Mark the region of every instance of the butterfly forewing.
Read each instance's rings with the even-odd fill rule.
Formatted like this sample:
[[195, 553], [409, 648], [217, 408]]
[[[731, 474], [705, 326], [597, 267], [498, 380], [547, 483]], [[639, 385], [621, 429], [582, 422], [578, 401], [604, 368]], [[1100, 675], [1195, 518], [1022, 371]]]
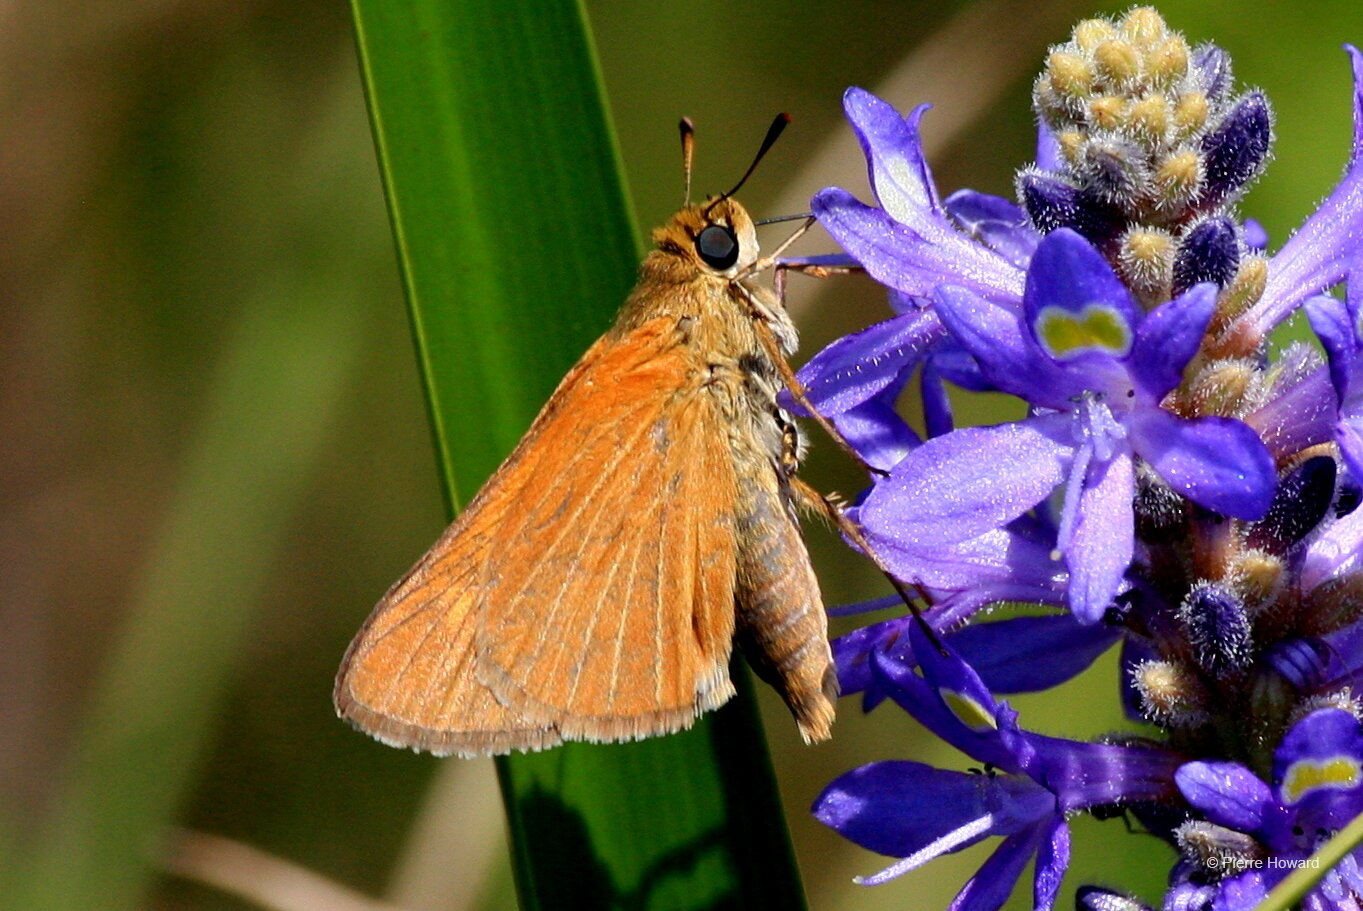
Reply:
[[335, 702], [341, 715], [386, 743], [444, 754], [470, 755], [550, 746], [560, 741], [553, 726], [543, 723], [531, 725], [500, 704], [472, 673], [479, 585], [483, 563], [494, 540], [491, 535], [512, 498], [513, 489], [489, 487], [412, 570], [387, 593], [348, 650], [336, 683]]
[[[735, 548], [733, 508], [734, 470], [722, 424], [708, 388], [708, 366], [689, 348], [675, 318], [657, 318], [627, 333], [603, 359], [600, 375], [615, 377], [607, 387], [589, 391], [591, 413], [614, 412], [614, 418], [585, 427], [555, 422], [544, 427], [535, 448], [558, 453], [567, 469], [530, 477], [521, 495], [522, 509], [500, 529], [507, 539], [535, 546], [534, 579], [501, 574], [491, 580], [479, 630], [478, 669], [482, 679], [499, 698], [526, 718], [559, 718], [565, 737], [604, 740], [631, 739], [686, 727], [699, 712], [724, 702], [733, 692], [726, 672], [733, 631]], [[589, 492], [570, 488], [585, 477], [592, 482]], [[615, 359], [634, 361], [621, 375]]]
[[705, 391], [706, 367], [687, 346], [677, 319], [659, 317], [624, 335], [602, 339], [564, 380], [517, 449], [427, 555], [384, 597], [352, 645], [337, 679], [336, 700], [340, 714], [386, 742], [442, 753], [478, 754], [544, 748], [566, 737], [605, 740], [629, 739], [678, 729], [733, 694], [726, 669], [734, 625], [734, 468], [716, 409]]

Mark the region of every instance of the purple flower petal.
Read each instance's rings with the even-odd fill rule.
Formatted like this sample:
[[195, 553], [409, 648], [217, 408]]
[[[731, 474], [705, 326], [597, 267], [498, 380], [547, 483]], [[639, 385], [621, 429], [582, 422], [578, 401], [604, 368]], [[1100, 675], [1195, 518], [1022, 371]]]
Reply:
[[1356, 509], [1348, 515], [1334, 522], [1327, 530], [1310, 542], [1304, 553], [1300, 570], [1300, 585], [1303, 591], [1310, 592], [1325, 582], [1357, 571], [1363, 567], [1363, 509]]
[[[902, 638], [907, 642], [903, 629], [906, 618], [897, 617], [892, 619], [868, 625], [832, 639], [830, 643], [839, 681], [841, 695], [846, 696], [870, 690], [874, 677], [870, 661], [871, 654], [877, 650], [890, 647]], [[878, 692], [873, 695], [868, 693], [868, 698], [862, 707], [868, 712], [885, 697]]]
[[1266, 881], [1268, 873], [1273, 872], [1275, 880], [1282, 878], [1286, 871], [1277, 870], [1271, 871], [1251, 868], [1239, 875], [1230, 877], [1222, 881], [1221, 887], [1213, 908], [1217, 911], [1242, 911], [1251, 911], [1261, 906], [1269, 891], [1269, 885]]
[[1040, 237], [1027, 221], [1026, 215], [1019, 206], [1003, 198], [970, 190], [959, 190], [946, 199], [945, 208], [959, 226], [1020, 268], [1025, 268], [1036, 248]]
[[1070, 571], [1069, 604], [1076, 618], [1082, 623], [1097, 623], [1121, 588], [1124, 575], [1131, 562], [1134, 544], [1133, 519], [1134, 471], [1130, 453], [1120, 452], [1107, 462], [1091, 465], [1079, 502], [1078, 516], [1070, 543], [1065, 550], [1066, 562]]
[[1357, 329], [1345, 303], [1330, 295], [1318, 295], [1307, 300], [1303, 305], [1312, 329], [1319, 338], [1327, 355], [1331, 382], [1338, 397], [1342, 400], [1349, 389], [1351, 368], [1356, 360], [1359, 344]]
[[995, 221], [1020, 226], [1026, 224], [1026, 216], [1020, 206], [1005, 198], [972, 190], [958, 190], [948, 197], [945, 204], [946, 211], [969, 231], [984, 222]]
[[1275, 752], [1273, 774], [1283, 806], [1297, 806], [1299, 815], [1306, 815], [1320, 828], [1336, 828], [1344, 825], [1363, 809], [1363, 729], [1353, 715], [1340, 709], [1321, 709], [1313, 712], [1291, 727]]
[[1210, 417], [1186, 420], [1157, 408], [1136, 410], [1128, 418], [1133, 447], [1173, 489], [1199, 505], [1223, 515], [1250, 520], [1262, 518], [1269, 508], [1276, 485], [1276, 471], [1271, 457], [1257, 434], [1246, 424], [1230, 418]]
[[1276, 802], [1270, 788], [1251, 771], [1238, 763], [1197, 761], [1183, 764], [1174, 775], [1178, 788], [1188, 802], [1213, 822], [1241, 832], [1254, 833], [1270, 814], [1270, 809]]
[[975, 673], [953, 653], [944, 656], [926, 642], [920, 631], [911, 625], [909, 632], [922, 674], [916, 673], [914, 664], [883, 651], [872, 653], [872, 669], [878, 676], [876, 683], [904, 710], [939, 737], [973, 758], [1014, 774], [1024, 773], [1036, 760], [1028, 741], [1018, 732], [1015, 712], [993, 698]]
[[1070, 834], [1063, 816], [1057, 815], [1051, 819], [1038, 848], [1034, 874], [1033, 911], [1049, 911], [1053, 906], [1069, 863], [1070, 851]]
[[1031, 773], [1054, 793], [1063, 811], [1141, 801], [1168, 801], [1177, 794], [1173, 775], [1183, 761], [1183, 757], [1159, 746], [1075, 742], [1067, 739], [1024, 733], [1027, 744], [1034, 756], [1030, 764]]
[[1074, 445], [1069, 438], [1072, 421], [1070, 415], [1051, 415], [993, 427], [966, 428], [926, 442], [898, 464], [890, 475], [875, 486], [860, 509], [860, 520], [870, 535], [892, 548], [930, 553], [947, 543], [969, 540], [1004, 525], [1045, 499], [1062, 480], [1073, 456]]
[[935, 297], [939, 317], [952, 336], [974, 359], [980, 371], [997, 389], [1012, 393], [1028, 401], [1062, 410], [1068, 410], [1068, 400], [1084, 388], [1043, 352], [1023, 326], [1014, 307], [993, 302], [964, 288], [947, 285], [939, 288]]
[[1035, 692], [1059, 685], [1085, 670], [1121, 637], [1120, 629], [1099, 624], [1083, 625], [1067, 614], [1017, 617], [1000, 621], [973, 624], [949, 636], [948, 640], [993, 693]]
[[1056, 171], [1065, 167], [1063, 154], [1053, 132], [1043, 123], [1039, 123], [1037, 129], [1035, 168], [1046, 171]]
[[1010, 835], [1055, 812], [1054, 797], [1028, 778], [1010, 775], [988, 777], [943, 770], [912, 761], [886, 761], [869, 764], [838, 777], [815, 801], [812, 812], [817, 819], [863, 847], [889, 856], [909, 857], [955, 834], [959, 837], [947, 848], [922, 857], [920, 862], [967, 847], [991, 835]]
[[874, 192], [883, 209], [893, 218], [927, 238], [940, 229], [945, 221], [926, 160], [922, 152], [918, 124], [931, 105], [921, 105], [904, 118], [894, 107], [862, 89], [852, 87], [843, 96], [844, 111], [859, 139], [868, 163], [868, 176]]
[[889, 389], [876, 399], [866, 402], [832, 417], [831, 421], [867, 464], [882, 471], [889, 471], [920, 443], [919, 438], [898, 413], [894, 404], [897, 390]]
[[[1054, 558], [1054, 541], [1041, 539], [1006, 526], [962, 542], [946, 542], [943, 546], [910, 550], [872, 535], [891, 571], [900, 578], [913, 580], [936, 593], [965, 593], [978, 587], [980, 598], [1058, 603], [1052, 597], [1066, 576], [1064, 565]], [[1002, 591], [991, 591], [997, 585]]]
[[816, 194], [811, 203], [812, 210], [825, 230], [879, 282], [908, 295], [927, 298], [937, 285], [946, 282], [964, 285], [990, 299], [1007, 301], [1020, 299], [1023, 282], [1022, 271], [1001, 257], [953, 229], [947, 234], [927, 239], [894, 220], [882, 210], [865, 205], [844, 190], [828, 187]]
[[[889, 388], [900, 388], [907, 376], [933, 345], [945, 338], [945, 332], [935, 314], [929, 310], [920, 309], [887, 320], [835, 341], [813, 356], [796, 374], [811, 401], [825, 417], [832, 417], [870, 400]], [[798, 407], [792, 402], [787, 406], [799, 413]]]
[[[1295, 362], [1279, 360], [1277, 369], [1283, 380], [1275, 384], [1267, 404], [1245, 417], [1245, 423], [1255, 430], [1274, 458], [1284, 458], [1315, 445], [1331, 441], [1337, 433], [1338, 400], [1323, 366], [1312, 368], [1306, 359], [1298, 357]], [[1290, 348], [1286, 354], [1290, 358], [1295, 350]]]
[[971, 878], [948, 906], [948, 911], [997, 911], [1010, 895], [1026, 864], [1037, 850], [1046, 833], [1043, 829], [1037, 828], [1008, 837]]
[[[1054, 308], [1079, 316], [1095, 306], [1110, 310], [1121, 324], [1127, 327], [1133, 326], [1140, 320], [1140, 311], [1130, 293], [1100, 253], [1079, 234], [1067, 228], [1061, 228], [1046, 235], [1039, 245], [1028, 269], [1023, 301], [1025, 320], [1034, 327], [1044, 311]], [[1128, 352], [1122, 350], [1107, 352], [1118, 358]]]
[[[1337, 441], [1341, 452], [1354, 478], [1363, 478], [1363, 425], [1357, 416], [1346, 421], [1342, 421], [1337, 429]], [[1363, 389], [1363, 383], [1359, 383], [1360, 388]]]
[[1198, 351], [1215, 308], [1217, 291], [1215, 285], [1201, 284], [1150, 312], [1138, 326], [1132, 353], [1128, 365], [1133, 378], [1155, 405], [1181, 382], [1185, 367]]
[[924, 365], [920, 380], [921, 397], [926, 435], [930, 438], [944, 435], [954, 429], [954, 419], [952, 406], [939, 369], [930, 361]]

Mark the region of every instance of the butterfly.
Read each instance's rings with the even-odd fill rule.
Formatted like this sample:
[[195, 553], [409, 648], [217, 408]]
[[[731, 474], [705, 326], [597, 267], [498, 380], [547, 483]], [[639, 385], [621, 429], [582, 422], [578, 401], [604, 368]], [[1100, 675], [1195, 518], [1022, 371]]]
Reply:
[[[473, 756], [544, 749], [566, 740], [627, 741], [678, 731], [735, 694], [728, 667], [735, 642], [785, 700], [807, 742], [829, 738], [837, 687], [821, 594], [799, 527], [796, 507], [812, 496], [795, 474], [804, 450], [800, 431], [776, 401], [797, 343], [796, 329], [776, 294], [749, 281], [774, 261], [760, 258], [754, 220], [733, 197], [789, 119], [778, 118], [745, 176], [730, 192], [685, 206], [652, 234], [654, 248], [640, 265], [638, 281], [613, 325], [566, 375], [514, 451], [425, 555], [383, 596], [345, 654], [333, 693], [339, 715], [384, 743], [445, 755]], [[685, 120], [682, 130], [689, 196], [691, 132]]]

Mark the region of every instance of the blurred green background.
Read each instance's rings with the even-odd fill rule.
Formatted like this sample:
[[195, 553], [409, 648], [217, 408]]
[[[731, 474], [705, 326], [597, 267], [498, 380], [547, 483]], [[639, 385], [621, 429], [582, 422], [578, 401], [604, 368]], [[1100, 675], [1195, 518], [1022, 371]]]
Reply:
[[[490, 763], [434, 760], [382, 747], [334, 720], [329, 689], [340, 654], [378, 596], [434, 538], [443, 523], [435, 466], [361, 92], [347, 9], [341, 3], [132, 0], [116, 5], [26, 0], [0, 12], [0, 200], [6, 228], [1, 244], [0, 537], [4, 558], [0, 587], [0, 856], [11, 866], [63, 810], [69, 748], [126, 730], [139, 673], [159, 675], [178, 723], [202, 741], [144, 730], [148, 759], [118, 780], [118, 800], [165, 807], [166, 839], [138, 850], [164, 871], [144, 905], [154, 910], [259, 908], [230, 889], [301, 889], [295, 908], [347, 908], [337, 887], [413, 910], [513, 907]], [[1070, 2], [640, 4], [587, 2], [638, 218], [645, 229], [670, 215], [682, 197], [675, 119], [687, 113], [698, 122], [697, 191], [718, 192], [741, 173], [773, 112], [791, 111], [796, 123], [742, 195], [758, 216], [800, 211], [813, 191], [832, 182], [864, 192], [864, 164], [839, 112], [843, 87], [862, 84], [906, 108], [933, 101], [924, 134], [942, 192], [966, 185], [1006, 195], [1032, 144], [1029, 83], [1045, 52], [1080, 16], [1126, 8]], [[1306, 18], [1286, 3], [1183, 2], [1159, 6], [1193, 43], [1212, 39], [1233, 53], [1240, 82], [1267, 90], [1277, 109], [1276, 161], [1243, 206], [1279, 243], [1335, 182], [1349, 148], [1350, 80], [1340, 42], [1363, 40], [1357, 0], [1315, 4]], [[804, 748], [778, 699], [764, 691], [770, 740], [813, 909], [941, 908], [984, 856], [978, 848], [876, 889], [849, 882], [885, 864], [808, 820], [807, 805], [834, 774], [873, 759], [913, 757], [961, 768], [971, 763], [921, 743], [913, 724], [885, 709], [865, 718], [847, 701], [832, 744]], [[1158, 895], [1170, 857], [1154, 840], [1128, 837], [1121, 823], [1081, 821], [1068, 886], [1095, 880]], [[859, 278], [815, 284], [794, 279], [792, 298], [807, 352], [885, 313], [880, 296]], [[1120, 726], [1109, 663], [1054, 695], [1018, 699], [1027, 726], [1061, 735], [1091, 735]], [[822, 529], [809, 532], [829, 604], [880, 594], [884, 586]], [[817, 438], [806, 476], [820, 488], [854, 491], [857, 480], [830, 445]], [[96, 863], [101, 847], [73, 840], [63, 862]], [[179, 645], [191, 639], [225, 644], [184, 663]], [[109, 668], [128, 669], [93, 703], [90, 687]], [[573, 213], [549, 213], [526, 231], [549, 231]]]

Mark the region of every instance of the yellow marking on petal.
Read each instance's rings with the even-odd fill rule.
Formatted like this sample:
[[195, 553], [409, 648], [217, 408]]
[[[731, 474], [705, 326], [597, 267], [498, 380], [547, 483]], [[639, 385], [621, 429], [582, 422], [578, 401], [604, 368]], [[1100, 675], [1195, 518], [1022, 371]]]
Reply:
[[1035, 322], [1036, 335], [1046, 352], [1054, 358], [1062, 360], [1074, 358], [1084, 353], [1095, 351], [1122, 358], [1129, 352], [1132, 342], [1131, 329], [1121, 313], [1109, 305], [1095, 303], [1084, 306], [1078, 313], [1056, 306], [1050, 306], [1040, 309]]
[[1363, 767], [1357, 759], [1347, 756], [1341, 756], [1321, 761], [1301, 760], [1292, 764], [1288, 769], [1281, 787], [1282, 796], [1288, 804], [1295, 804], [1315, 790], [1347, 790], [1358, 786]]
[[950, 689], [940, 688], [939, 692], [948, 708], [965, 726], [974, 731], [985, 731], [998, 729], [992, 712], [972, 697]]

